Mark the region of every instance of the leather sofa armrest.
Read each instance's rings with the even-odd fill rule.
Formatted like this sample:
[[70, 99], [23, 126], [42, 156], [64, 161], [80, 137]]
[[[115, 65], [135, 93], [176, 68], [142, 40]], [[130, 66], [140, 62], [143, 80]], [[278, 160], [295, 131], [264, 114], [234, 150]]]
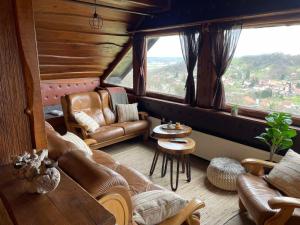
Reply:
[[73, 123], [69, 123], [69, 126], [71, 130], [72, 133], [73, 131], [76, 135], [76, 132], [77, 134], [76, 129], [79, 129], [84, 139], [87, 139], [88, 135], [88, 133], [85, 128], [86, 127], [79, 125], [81, 124]]
[[272, 162], [256, 159], [248, 158], [249, 159], [245, 159], [240, 163], [243, 165], [247, 172], [248, 172], [256, 176], [260, 176], [264, 175], [264, 168], [269, 168], [271, 169], [277, 164]]
[[97, 144], [97, 141], [94, 139], [84, 139], [84, 142], [89, 146], [95, 144]]
[[200, 224], [199, 218], [195, 218], [197, 217], [193, 215], [194, 212], [200, 209], [205, 207], [205, 203], [204, 202], [200, 200], [195, 198], [196, 199], [192, 199], [186, 206], [186, 207], [182, 209], [179, 213], [172, 217], [166, 220], [159, 224], [160, 225], [180, 225], [184, 223], [185, 221], [189, 222], [186, 224]]
[[268, 201], [269, 206], [273, 209], [290, 208], [300, 208], [300, 199], [296, 198], [288, 197], [274, 197]]
[[140, 119], [143, 120], [147, 120], [149, 115], [147, 112], [140, 111], [142, 112], [138, 112], [139, 114]]

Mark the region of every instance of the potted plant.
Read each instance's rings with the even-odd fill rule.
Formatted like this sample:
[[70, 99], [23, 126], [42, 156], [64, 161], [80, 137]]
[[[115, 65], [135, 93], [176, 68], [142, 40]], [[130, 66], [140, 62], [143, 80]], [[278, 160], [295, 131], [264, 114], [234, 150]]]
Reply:
[[233, 105], [231, 109], [231, 115], [234, 116], [238, 116], [238, 108], [239, 110], [238, 105]]
[[270, 150], [270, 156], [269, 160], [273, 162], [273, 158], [274, 154], [281, 150], [288, 149], [293, 145], [293, 140], [291, 139], [297, 135], [296, 130], [295, 130], [289, 127], [292, 123], [291, 115], [287, 113], [275, 112], [269, 114], [269, 115], [265, 117], [268, 128], [265, 128], [265, 132], [256, 137], [259, 140], [263, 142], [269, 146]]

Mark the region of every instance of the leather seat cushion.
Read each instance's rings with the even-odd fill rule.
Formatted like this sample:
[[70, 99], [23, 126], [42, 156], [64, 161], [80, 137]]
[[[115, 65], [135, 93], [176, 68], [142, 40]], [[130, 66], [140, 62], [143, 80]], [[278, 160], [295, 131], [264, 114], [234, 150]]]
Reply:
[[103, 165], [111, 169], [115, 170], [115, 169], [118, 165], [118, 164], [108, 153], [98, 150], [94, 150], [92, 151], [93, 153], [92, 158], [95, 162]]
[[137, 120], [139, 121], [125, 122], [112, 124], [112, 126], [117, 127], [122, 127], [124, 129], [125, 133], [125, 135], [130, 134], [138, 133], [142, 131], [145, 131], [149, 126], [149, 122], [145, 120]]
[[119, 127], [111, 126], [103, 126], [99, 128], [98, 128], [95, 133], [93, 133], [89, 134], [89, 138], [95, 139], [98, 142], [102, 142], [111, 140], [119, 137], [124, 136], [124, 132], [123, 128]]
[[[255, 221], [257, 225], [263, 225], [266, 220], [276, 214], [276, 210], [271, 209], [268, 204], [268, 200], [274, 197], [279, 197], [283, 195], [274, 188], [267, 183], [262, 177], [258, 177], [248, 173], [244, 174], [238, 175], [237, 184], [237, 189], [241, 200], [247, 210]], [[289, 220], [286, 225], [300, 224], [300, 209], [295, 209], [293, 216]]]

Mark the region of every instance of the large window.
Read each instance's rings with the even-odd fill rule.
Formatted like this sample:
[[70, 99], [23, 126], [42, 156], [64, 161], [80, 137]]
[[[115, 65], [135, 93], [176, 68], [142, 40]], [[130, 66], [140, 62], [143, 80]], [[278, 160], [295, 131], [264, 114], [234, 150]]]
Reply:
[[231, 104], [236, 104], [240, 106], [263, 111], [279, 111], [291, 113], [295, 115], [300, 115], [300, 25], [294, 25], [292, 26], [286, 26], [250, 29], [243, 29], [239, 41], [233, 60], [226, 73], [223, 77], [226, 99], [226, 103]]
[[186, 66], [182, 54], [180, 42], [179, 35], [174, 35], [170, 36], [166, 36], [153, 38], [148, 38], [148, 45], [149, 49], [147, 55], [147, 91], [164, 94], [171, 95], [182, 98], [185, 96], [185, 86], [187, 75]]

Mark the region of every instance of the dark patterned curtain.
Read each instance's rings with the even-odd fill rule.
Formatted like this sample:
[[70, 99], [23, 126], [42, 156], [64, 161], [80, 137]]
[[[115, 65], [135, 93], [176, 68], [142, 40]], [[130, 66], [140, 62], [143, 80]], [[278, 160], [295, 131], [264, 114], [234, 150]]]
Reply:
[[195, 85], [193, 72], [196, 64], [197, 63], [199, 48], [199, 44], [201, 41], [201, 37], [199, 33], [196, 29], [189, 29], [182, 32], [180, 32], [180, 38], [181, 46], [183, 57], [185, 61], [187, 69], [187, 73], [188, 73], [185, 86], [186, 89], [185, 102], [186, 103], [191, 105], [195, 105]]
[[212, 62], [216, 75], [216, 85], [213, 98], [212, 105], [213, 108], [219, 110], [223, 109], [225, 102], [225, 97], [224, 88], [222, 80], [222, 76], [224, 75], [226, 71], [229, 66], [232, 59], [238, 42], [242, 27], [242, 25], [230, 25], [225, 27], [221, 25], [217, 25], [216, 27], [212, 27], [209, 32], [210, 32], [210, 36], [211, 52]]
[[146, 64], [145, 64], [147, 49], [146, 47], [147, 45], [145, 36], [140, 34], [136, 34], [133, 38], [133, 90], [136, 95], [141, 96], [145, 95], [146, 91]]

